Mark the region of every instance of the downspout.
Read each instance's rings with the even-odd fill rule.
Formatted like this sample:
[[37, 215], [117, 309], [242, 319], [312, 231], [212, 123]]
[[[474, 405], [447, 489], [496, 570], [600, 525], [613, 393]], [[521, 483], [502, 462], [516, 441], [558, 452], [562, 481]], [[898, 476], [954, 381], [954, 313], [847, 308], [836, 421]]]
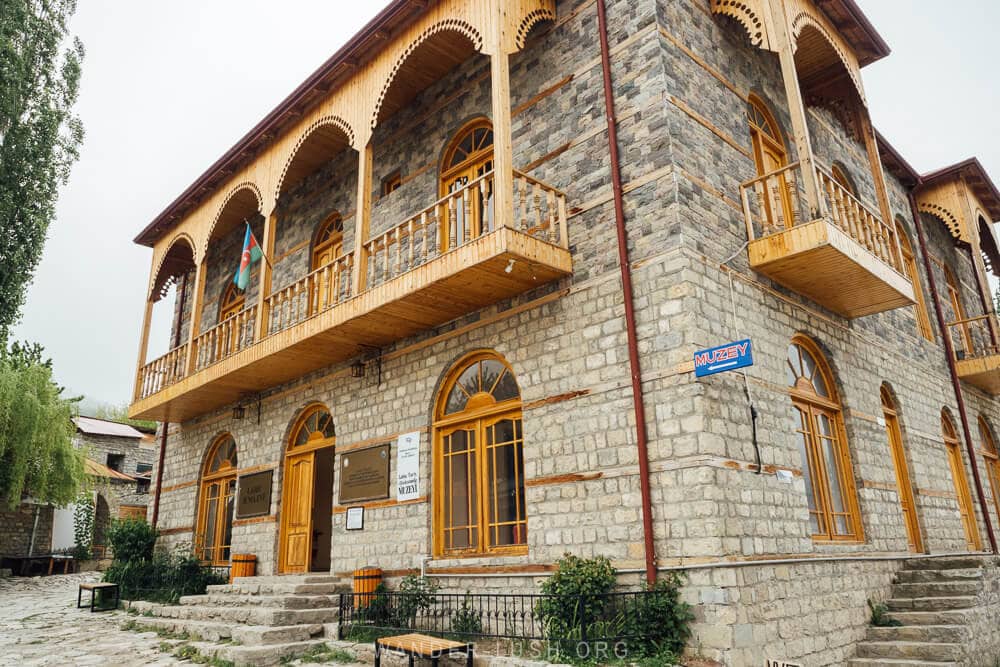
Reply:
[[[151, 523], [153, 528], [157, 527], [164, 464], [167, 441], [168, 422], [162, 422], [162, 427], [158, 457], [156, 485]], [[171, 349], [177, 348], [180, 344], [184, 310], [186, 304], [188, 272], [181, 277], [181, 284], [177, 324]], [[193, 327], [193, 317], [190, 323]], [[180, 363], [184, 363], [183, 356]]]
[[627, 342], [635, 418], [643, 520], [646, 584], [651, 587], [656, 581], [657, 572], [652, 517], [652, 506], [646, 424], [634, 309], [634, 300], [623, 203], [623, 196], [611, 75], [605, 1], [597, 0], [597, 12], [608, 135], [609, 152], [619, 261], [621, 276], [626, 325]]
[[[908, 194], [909, 203], [917, 234], [919, 244], [935, 310], [936, 317], [944, 342], [945, 352], [952, 384], [956, 399], [967, 451], [969, 457], [978, 499], [986, 526], [992, 553], [998, 553], [997, 544], [976, 458], [962, 389], [957, 371], [953, 345], [946, 324], [927, 248], [922, 222], [914, 194], [912, 189]], [[915, 289], [919, 289], [919, 285], [914, 285]], [[920, 181], [913, 188], [919, 187]]]

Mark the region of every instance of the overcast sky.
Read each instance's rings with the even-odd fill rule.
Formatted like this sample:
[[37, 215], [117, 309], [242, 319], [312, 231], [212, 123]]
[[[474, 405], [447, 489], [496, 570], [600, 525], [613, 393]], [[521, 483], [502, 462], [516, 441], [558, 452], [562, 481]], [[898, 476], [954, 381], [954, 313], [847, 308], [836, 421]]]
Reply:
[[[60, 197], [58, 211], [16, 337], [41, 342], [53, 359], [57, 380], [76, 393], [104, 402], [125, 403], [131, 394], [151, 251], [130, 240], [187, 186], [374, 15], [383, 4], [337, 0], [231, 1], [177, 0], [167, 3], [82, 0], [71, 27], [87, 48], [78, 111], [88, 132], [80, 159]], [[980, 0], [858, 0], [894, 53], [862, 71], [874, 123], [919, 172], [934, 170], [975, 154], [1000, 182], [1000, 87], [997, 82], [1000, 59], [994, 36], [1000, 24], [1000, 3]], [[166, 351], [169, 317], [158, 312], [148, 358]]]

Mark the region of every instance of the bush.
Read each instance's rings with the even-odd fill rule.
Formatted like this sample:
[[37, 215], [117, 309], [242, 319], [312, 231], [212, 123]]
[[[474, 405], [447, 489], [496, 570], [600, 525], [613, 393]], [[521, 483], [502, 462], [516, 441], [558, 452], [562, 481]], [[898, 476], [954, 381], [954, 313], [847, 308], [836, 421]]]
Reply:
[[175, 555], [159, 552], [153, 554], [152, 559], [125, 561], [116, 559], [104, 574], [104, 581], [120, 584], [122, 597], [127, 599], [174, 603], [182, 596], [204, 594], [208, 585], [226, 583], [226, 578], [203, 566], [194, 555]]
[[400, 583], [399, 595], [395, 596], [396, 602], [396, 626], [404, 628], [415, 628], [416, 617], [419, 612], [429, 610], [435, 601], [434, 593], [439, 589], [438, 585], [427, 578], [414, 575], [407, 575]]
[[482, 633], [482, 623], [480, 614], [471, 603], [471, 596], [467, 590], [460, 607], [454, 614], [451, 620], [451, 628], [452, 632], [462, 635], [476, 635]]
[[556, 572], [541, 585], [542, 593], [549, 596], [539, 601], [537, 612], [540, 617], [547, 636], [551, 639], [566, 639], [579, 637], [588, 630], [591, 625], [602, 618], [608, 600], [607, 596], [615, 586], [615, 571], [608, 558], [602, 556], [586, 559], [566, 553], [557, 563]]
[[107, 532], [107, 539], [112, 548], [114, 560], [118, 562], [129, 562], [148, 561], [152, 559], [155, 543], [158, 536], [158, 531], [144, 520], [140, 519], [126, 519], [113, 521]]
[[624, 636], [638, 638], [629, 642], [628, 651], [630, 657], [650, 657], [666, 652], [673, 655], [679, 655], [691, 634], [690, 622], [695, 618], [689, 605], [680, 599], [681, 576], [673, 572], [663, 576], [648, 593], [637, 597], [635, 608], [626, 611], [626, 625], [624, 631]]

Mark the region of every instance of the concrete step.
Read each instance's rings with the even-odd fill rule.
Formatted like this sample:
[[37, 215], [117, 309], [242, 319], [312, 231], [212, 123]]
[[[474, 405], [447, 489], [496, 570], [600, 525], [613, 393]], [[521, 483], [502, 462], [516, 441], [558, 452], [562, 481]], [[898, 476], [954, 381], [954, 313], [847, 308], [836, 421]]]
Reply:
[[869, 627], [867, 641], [900, 641], [923, 642], [962, 643], [968, 639], [969, 631], [966, 625], [910, 625], [895, 627]]
[[937, 597], [972, 596], [978, 595], [980, 588], [980, 582], [976, 580], [968, 581], [953, 581], [920, 582], [910, 583], [897, 583], [893, 585], [893, 598], [914, 598]]
[[138, 626], [155, 630], [164, 630], [176, 634], [187, 634], [191, 639], [213, 642], [231, 640], [242, 645], [255, 646], [307, 641], [323, 634], [324, 629], [322, 624], [316, 624], [285, 626], [254, 626], [236, 625], [220, 622], [165, 618], [161, 617], [139, 617], [134, 620]]
[[135, 605], [141, 613], [148, 613], [155, 617], [183, 620], [202, 620], [226, 622], [249, 625], [284, 626], [292, 625], [333, 623], [339, 618], [339, 608], [293, 609], [266, 607], [233, 607], [186, 605], [152, 605], [145, 607]]
[[957, 580], [980, 580], [983, 576], [983, 570], [979, 568], [958, 568], [954, 569], [927, 569], [901, 570], [897, 572], [896, 579], [897, 583], [939, 582]]
[[970, 620], [971, 610], [959, 609], [955, 610], [929, 611], [890, 611], [890, 617], [897, 620], [907, 626], [938, 625], [966, 625]]
[[857, 658], [849, 660], [848, 667], [959, 667], [959, 663], [955, 662], [926, 661], [922, 660], [906, 659]]
[[223, 645], [208, 643], [196, 643], [192, 644], [202, 655], [230, 661], [238, 667], [252, 667], [277, 665], [304, 654], [316, 647], [325, 643], [321, 638], [313, 640], [256, 646], [232, 645]]
[[313, 574], [273, 575], [244, 577], [236, 577], [233, 581], [233, 585], [258, 584], [274, 584], [278, 583], [291, 584], [342, 584], [347, 583], [341, 578], [335, 575], [317, 573]]
[[289, 582], [285, 583], [248, 583], [211, 585], [207, 587], [207, 594], [258, 595], [333, 595], [341, 593], [351, 592], [351, 586], [338, 583], [300, 583]]
[[212, 593], [204, 595], [182, 596], [178, 602], [182, 605], [239, 607], [270, 607], [290, 609], [329, 608], [339, 606], [339, 597], [327, 595], [247, 595], [231, 593]]
[[976, 606], [977, 598], [973, 596], [948, 596], [946, 597], [893, 598], [887, 601], [887, 606], [890, 611], [937, 611], [959, 609], [967, 609]]
[[934, 662], [957, 661], [963, 659], [964, 647], [959, 643], [941, 643], [897, 641], [871, 642], [866, 641], [857, 644], [857, 657], [865, 658], [915, 659]]
[[904, 563], [904, 569], [909, 570], [920, 570], [933, 569], [937, 570], [952, 569], [981, 568], [984, 564], [983, 557], [975, 556], [952, 556], [950, 557], [928, 558], [921, 558], [907, 559]]

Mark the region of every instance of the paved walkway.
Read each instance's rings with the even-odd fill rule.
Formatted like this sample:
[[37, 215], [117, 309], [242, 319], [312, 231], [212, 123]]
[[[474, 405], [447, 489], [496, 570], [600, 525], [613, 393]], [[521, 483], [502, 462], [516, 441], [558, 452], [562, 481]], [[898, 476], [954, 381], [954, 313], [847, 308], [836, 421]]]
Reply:
[[136, 665], [160, 666], [186, 664], [159, 650], [160, 638], [153, 632], [139, 633], [121, 630], [119, 626], [130, 616], [121, 611], [92, 613], [87, 609], [76, 609], [78, 586], [82, 581], [99, 581], [99, 572], [26, 578], [22, 577], [0, 578], [0, 665], [31, 667], [39, 666]]

